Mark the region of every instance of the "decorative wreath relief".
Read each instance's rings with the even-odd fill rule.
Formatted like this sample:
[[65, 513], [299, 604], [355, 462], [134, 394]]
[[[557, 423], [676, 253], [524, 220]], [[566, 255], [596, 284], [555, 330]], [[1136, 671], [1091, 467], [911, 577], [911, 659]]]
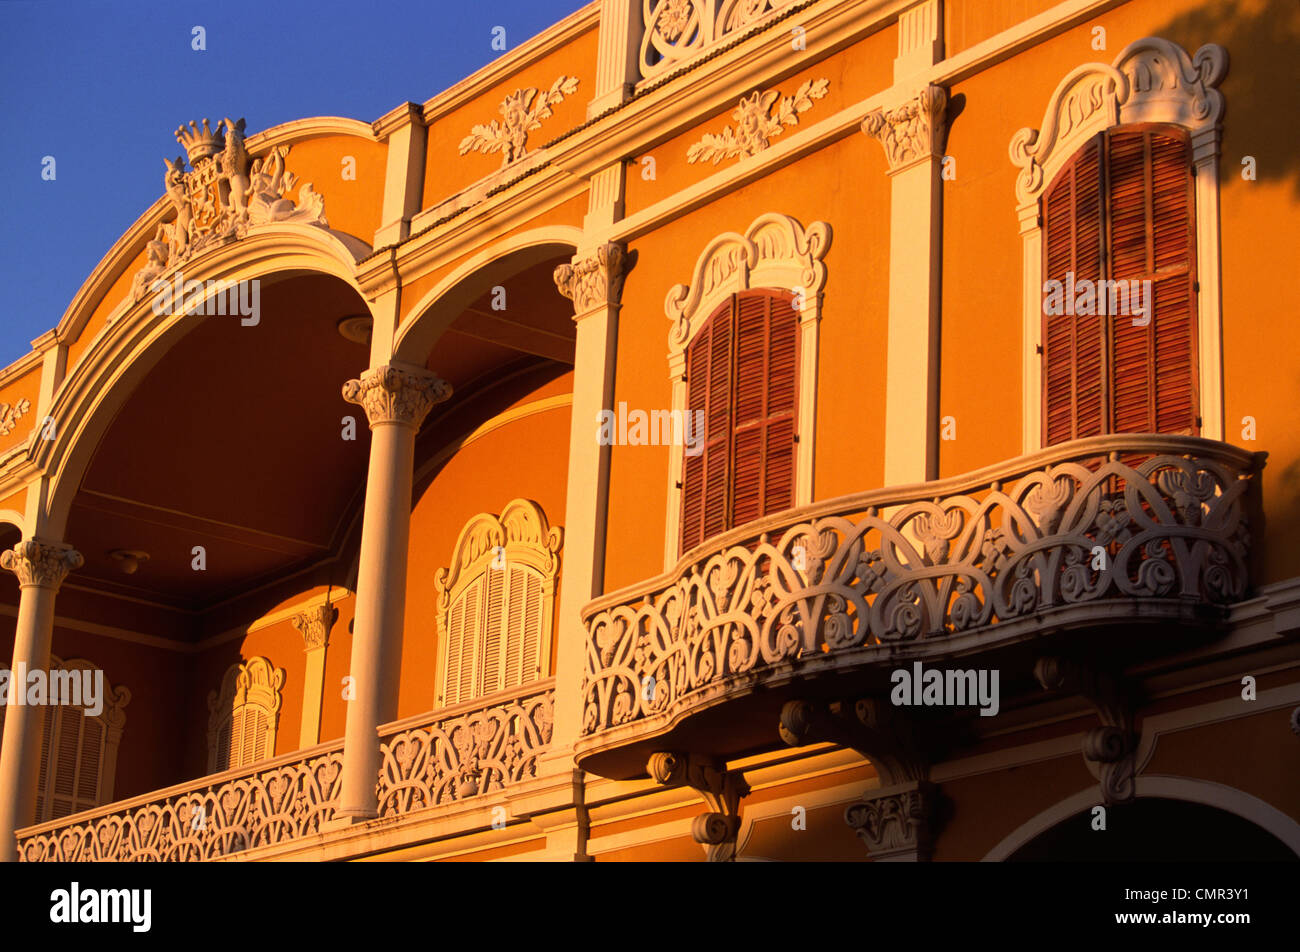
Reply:
[[0, 436], [5, 436], [12, 432], [19, 421], [30, 409], [29, 399], [23, 398], [12, 404], [0, 403]]
[[499, 107], [504, 123], [493, 120], [486, 125], [480, 124], [473, 126], [469, 135], [462, 139], [459, 145], [459, 154], [464, 155], [471, 151], [479, 151], [488, 154], [498, 151], [503, 153], [502, 168], [525, 156], [528, 132], [540, 128], [541, 121], [553, 115], [551, 108], [576, 90], [579, 83], [578, 77], [561, 76], [557, 78], [548, 91], [540, 95], [537, 88], [518, 90], [504, 99]]
[[805, 81], [793, 96], [783, 96], [776, 90], [757, 92], [740, 100], [732, 115], [737, 124], [734, 130], [730, 125], [718, 134], [705, 134], [701, 141], [690, 146], [687, 154], [688, 162], [709, 161], [716, 165], [724, 158], [753, 156], [769, 147], [771, 138], [781, 134], [786, 126], [798, 125], [798, 115], [811, 108], [814, 100], [824, 98], [830, 82], [826, 79]]

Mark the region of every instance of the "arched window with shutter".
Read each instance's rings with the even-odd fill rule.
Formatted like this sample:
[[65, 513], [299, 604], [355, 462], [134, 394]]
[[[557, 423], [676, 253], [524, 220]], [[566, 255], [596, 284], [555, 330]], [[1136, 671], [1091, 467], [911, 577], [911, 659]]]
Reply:
[[[1147, 37], [1128, 44], [1111, 63], [1085, 63], [1065, 73], [1049, 99], [1040, 126], [1022, 128], [1011, 138], [1009, 156], [1019, 170], [1015, 187], [1023, 253], [1023, 448], [1030, 453], [1043, 446], [1104, 433], [1155, 432], [1225, 439], [1223, 386], [1219, 219], [1219, 157], [1225, 99], [1219, 87], [1227, 72], [1227, 53], [1220, 45], [1206, 44], [1192, 54], [1165, 38]], [[1145, 314], [1053, 314], [1051, 282], [1061, 282], [1072, 272], [1076, 280], [1149, 282], [1153, 304]]]
[[208, 773], [216, 773], [247, 766], [274, 755], [278, 715], [282, 701], [281, 692], [285, 677], [285, 669], [277, 669], [265, 658], [259, 656], [231, 666], [224, 675], [220, 691], [209, 692]]
[[[1196, 435], [1200, 429], [1196, 335], [1196, 234], [1194, 188], [1188, 136], [1182, 129], [1164, 125], [1113, 128], [1092, 138], [1057, 175], [1042, 197], [1044, 279], [1071, 299], [1065, 307], [1043, 307], [1043, 445], [1107, 433], [1152, 432]], [[1095, 286], [1090, 308], [1084, 292], [1076, 297], [1085, 307], [1077, 313], [1073, 291], [1085, 279]], [[1132, 306], [1132, 292], [1140, 290], [1142, 311]], [[1114, 309], [1127, 296], [1130, 306], [1119, 314]]]
[[[99, 667], [83, 659], [62, 660], [51, 655], [49, 667], [51, 700], [56, 679], [80, 692], [81, 704], [48, 704], [45, 708], [42, 736], [37, 800], [35, 819], [37, 823], [58, 819], [111, 802], [114, 790], [116, 759], [126, 719], [124, 709], [131, 699], [131, 692], [124, 686], [113, 688], [106, 678], [102, 682], [101, 712], [92, 715], [85, 689], [85, 676], [102, 677]], [[0, 704], [0, 739], [3, 735], [5, 706]], [[72, 686], [69, 676], [77, 680], [77, 687]]]
[[683, 553], [722, 531], [794, 505], [799, 315], [790, 292], [759, 289], [735, 293], [712, 313], [686, 349], [687, 409], [705, 422], [700, 453], [684, 453], [682, 480], [681, 549]]
[[819, 335], [832, 229], [826, 221], [814, 221], [806, 227], [790, 216], [770, 211], [756, 218], [743, 233], [726, 232], [709, 241], [697, 260], [689, 283], [670, 288], [664, 307], [671, 324], [667, 365], [674, 413], [704, 413], [703, 451], [693, 457], [681, 440], [671, 445], [665, 541], [665, 568], [671, 567], [686, 551], [725, 530], [782, 509], [807, 505], [813, 501]]
[[535, 681], [549, 674], [552, 629], [562, 529], [549, 526], [543, 510], [533, 501], [517, 498], [506, 505], [499, 516], [483, 512], [469, 521], [461, 531], [449, 566], [439, 570], [434, 580], [440, 596], [437, 698], [439, 706], [450, 706]]

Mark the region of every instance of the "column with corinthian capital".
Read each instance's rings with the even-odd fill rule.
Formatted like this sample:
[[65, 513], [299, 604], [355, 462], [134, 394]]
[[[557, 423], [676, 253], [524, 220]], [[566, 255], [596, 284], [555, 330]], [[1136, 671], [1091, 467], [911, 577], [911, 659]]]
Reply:
[[433, 406], [451, 397], [451, 385], [423, 368], [387, 365], [372, 369], [343, 386], [344, 399], [364, 407], [372, 433], [365, 499], [350, 672], [353, 694], [348, 704], [345, 734], [343, 778], [339, 816], [356, 820], [376, 816], [375, 794], [380, 758], [377, 727], [396, 718], [401, 655], [415, 438], [420, 425]]
[[[20, 586], [20, 598], [10, 682], [6, 700], [12, 702], [15, 692], [25, 692], [26, 683], [15, 680], [24, 672], [47, 669], [51, 650], [55, 594], [68, 573], [83, 565], [82, 555], [70, 546], [30, 539], [0, 554], [0, 566], [17, 574]], [[17, 860], [15, 831], [34, 823], [39, 774], [40, 748], [44, 708], [10, 703], [6, 711], [3, 738], [0, 742], [0, 861]]]
[[558, 266], [553, 277], [561, 293], [573, 301], [576, 327], [573, 397], [565, 517], [566, 521], [558, 628], [555, 721], [550, 753], [551, 769], [573, 771], [573, 746], [579, 735], [583, 707], [581, 689], [586, 655], [586, 632], [580, 615], [582, 607], [598, 594], [602, 588], [610, 449], [598, 440], [600, 412], [612, 406], [618, 315], [624, 278], [631, 262], [622, 244], [604, 243], [574, 256], [571, 264]]

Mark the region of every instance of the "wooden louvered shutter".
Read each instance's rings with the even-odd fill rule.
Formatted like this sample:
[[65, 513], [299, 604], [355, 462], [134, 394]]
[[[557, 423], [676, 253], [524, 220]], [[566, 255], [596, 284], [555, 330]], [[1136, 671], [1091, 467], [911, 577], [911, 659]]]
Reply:
[[[701, 447], [709, 444], [708, 419], [708, 363], [712, 326], [711, 320], [699, 333], [688, 349], [686, 366], [687, 382], [687, 411], [692, 424], [702, 416], [705, 421], [704, 431], [695, 435]], [[705, 469], [705, 451], [693, 455], [684, 453], [682, 488], [681, 550], [684, 551], [702, 542]]]
[[541, 579], [532, 569], [520, 565], [511, 565], [508, 569], [506, 630], [504, 634], [505, 658], [502, 688], [515, 687], [533, 680], [540, 674], [541, 610]]
[[778, 294], [767, 297], [769, 337], [765, 431], [764, 490], [762, 515], [793, 507], [795, 500], [797, 376], [799, 322], [792, 295]]
[[503, 639], [507, 622], [505, 577], [509, 569], [487, 568], [485, 576], [486, 602], [484, 623], [479, 634], [481, 641], [481, 656], [480, 679], [472, 690], [472, 696], [495, 692], [501, 688], [501, 670]]
[[105, 727], [100, 717], [92, 716], [83, 718], [81, 743], [78, 759], [78, 773], [74, 796], [73, 813], [97, 807], [100, 803], [101, 776], [105, 739]]
[[47, 787], [47, 794], [50, 804], [49, 819], [55, 819], [72, 814], [76, 787], [82, 723], [86, 719], [78, 708], [60, 709], [54, 739], [53, 774]]
[[[1105, 321], [1101, 315], [1075, 315], [1072, 302], [1058, 314], [1043, 314], [1044, 444], [1049, 445], [1100, 434], [1106, 426], [1105, 391], [1106, 368]], [[1060, 282], [1066, 299], [1072, 294], [1068, 279], [1098, 281], [1102, 276], [1102, 206], [1101, 139], [1091, 140], [1060, 173], [1043, 197], [1044, 280]]]
[[542, 670], [541, 647], [543, 623], [542, 578], [531, 570], [523, 573], [523, 587], [524, 601], [522, 611], [522, 656], [518, 684], [526, 683], [540, 677]]
[[56, 722], [60, 719], [60, 708], [51, 704], [45, 711], [40, 752], [39, 783], [36, 817], [40, 820], [50, 819], [51, 782], [57, 761], [54, 748], [57, 726]]
[[1146, 326], [1133, 324], [1133, 314], [1113, 315], [1114, 372], [1111, 431], [1196, 434], [1199, 412], [1196, 376], [1194, 198], [1187, 139], [1170, 129], [1139, 129], [1113, 131], [1107, 139], [1108, 155], [1110, 278], [1130, 282], [1149, 282], [1153, 301], [1144, 299]]
[[474, 674], [477, 656], [476, 651], [479, 633], [479, 621], [483, 596], [483, 580], [481, 576], [464, 589], [448, 614], [449, 623], [446, 670], [444, 677], [445, 691], [444, 703], [448, 705], [456, 704], [470, 697], [474, 688]]
[[759, 290], [736, 294], [713, 314], [687, 349], [687, 410], [705, 412], [704, 452], [695, 457], [684, 457], [681, 551], [690, 549], [715, 534], [794, 504], [798, 322], [790, 294]]
[[706, 414], [706, 435], [703, 453], [704, 484], [700, 542], [728, 528], [728, 501], [730, 486], [730, 446], [734, 319], [734, 298], [708, 321], [712, 326], [708, 351], [708, 398]]

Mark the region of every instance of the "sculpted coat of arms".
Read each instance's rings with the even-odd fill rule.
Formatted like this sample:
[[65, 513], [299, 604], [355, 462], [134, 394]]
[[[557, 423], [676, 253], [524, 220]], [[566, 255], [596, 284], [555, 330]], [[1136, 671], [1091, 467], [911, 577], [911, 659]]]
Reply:
[[309, 183], [302, 183], [296, 202], [284, 196], [297, 185], [297, 177], [284, 166], [289, 146], [274, 146], [265, 156], [251, 158], [244, 144], [245, 120], [221, 119], [213, 129], [205, 117], [201, 127], [194, 122], [176, 129], [176, 138], [185, 149], [192, 169], [185, 171], [185, 159], [165, 160], [164, 187], [176, 217], [160, 225], [148, 247], [146, 265], [133, 277], [134, 298], [140, 299], [159, 276], [208, 248], [244, 237], [249, 227], [272, 222], [297, 222], [327, 227], [322, 196]]

